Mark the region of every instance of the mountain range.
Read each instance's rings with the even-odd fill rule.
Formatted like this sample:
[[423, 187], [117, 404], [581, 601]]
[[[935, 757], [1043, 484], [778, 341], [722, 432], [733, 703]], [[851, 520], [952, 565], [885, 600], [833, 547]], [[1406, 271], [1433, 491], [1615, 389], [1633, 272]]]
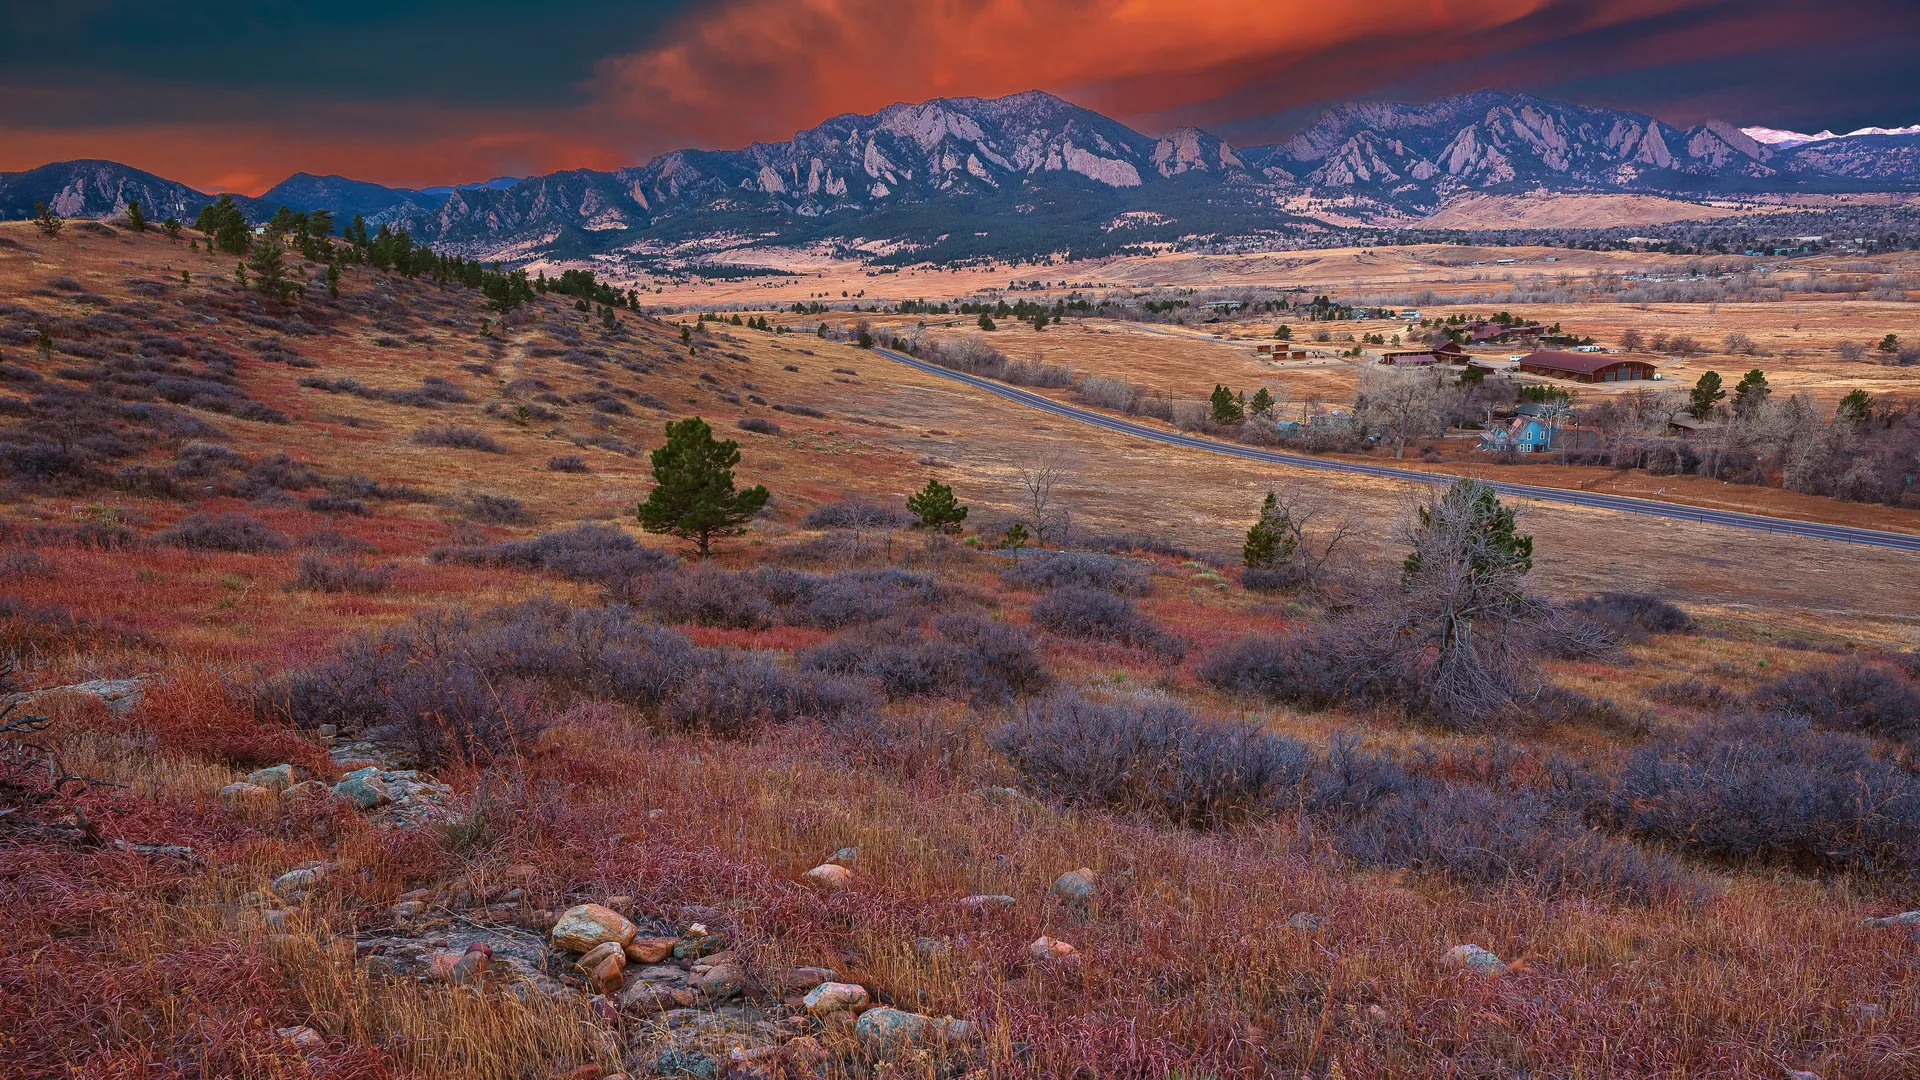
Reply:
[[[454, 188], [396, 189], [336, 176], [295, 175], [257, 198], [237, 198], [250, 217], [263, 219], [282, 204], [393, 225], [445, 250], [509, 262], [612, 256], [638, 265], [673, 264], [724, 248], [829, 242], [880, 260], [994, 258], [1062, 251], [1088, 256], [1150, 244], [1250, 238], [1354, 225], [1412, 226], [1455, 196], [1472, 193], [1584, 192], [1645, 193], [1692, 200], [1764, 193], [1920, 190], [1920, 131], [1872, 129], [1843, 136], [1812, 136], [1712, 122], [1681, 129], [1644, 115], [1487, 90], [1425, 104], [1359, 103], [1336, 106], [1285, 143], [1237, 148], [1196, 127], [1153, 137], [1038, 90], [996, 99], [948, 98], [835, 117], [782, 143], [758, 143], [733, 151], [680, 150], [628, 169], [575, 170]], [[65, 216], [107, 217], [138, 197], [150, 218], [190, 216], [211, 197], [180, 184], [108, 161], [73, 161], [0, 176], [0, 217], [27, 217], [38, 199]]]

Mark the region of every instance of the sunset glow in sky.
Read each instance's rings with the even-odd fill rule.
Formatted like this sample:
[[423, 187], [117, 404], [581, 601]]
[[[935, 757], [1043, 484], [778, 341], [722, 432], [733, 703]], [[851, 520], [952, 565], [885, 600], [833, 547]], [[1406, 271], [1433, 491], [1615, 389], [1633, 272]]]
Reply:
[[1241, 145], [1284, 139], [1326, 105], [1344, 100], [1422, 100], [1483, 87], [1637, 110], [1682, 125], [1708, 119], [1810, 130], [1920, 124], [1920, 2], [1900, 0], [1387, 0], [1365, 3], [1289, 0], [581, 0], [561, 7], [489, 0], [215, 0], [158, 4], [81, 0], [49, 5], [0, 0], [0, 172], [78, 157], [109, 158], [211, 191], [259, 192], [293, 172], [336, 173], [399, 186], [428, 186], [583, 167], [618, 168], [679, 147], [727, 148], [785, 138], [830, 116], [939, 96], [991, 96], [1042, 88], [1151, 133], [1195, 123]]

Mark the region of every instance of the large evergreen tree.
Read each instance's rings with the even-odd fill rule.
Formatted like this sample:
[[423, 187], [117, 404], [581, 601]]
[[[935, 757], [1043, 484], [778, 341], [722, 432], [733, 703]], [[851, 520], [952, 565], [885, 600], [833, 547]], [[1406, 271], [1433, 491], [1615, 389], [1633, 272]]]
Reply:
[[1241, 401], [1226, 386], [1217, 384], [1210, 397], [1210, 406], [1211, 416], [1214, 422], [1224, 424], [1235, 424], [1243, 422], [1245, 418], [1245, 410]]
[[1702, 375], [1691, 392], [1690, 411], [1695, 418], [1702, 421], [1709, 419], [1714, 411], [1718, 402], [1726, 397], [1721, 377], [1717, 372], [1709, 371]]
[[732, 469], [741, 460], [737, 442], [714, 439], [709, 425], [698, 416], [666, 424], [667, 442], [649, 456], [656, 485], [637, 510], [637, 519], [648, 532], [670, 534], [694, 541], [702, 558], [708, 555], [714, 537], [738, 535], [769, 499], [768, 489], [759, 485], [736, 492]]
[[1764, 402], [1771, 392], [1766, 376], [1761, 369], [1755, 368], [1748, 372], [1735, 387], [1733, 407], [1736, 413], [1742, 415]]
[[267, 235], [253, 245], [253, 251], [245, 266], [251, 273], [254, 286], [260, 291], [276, 295], [284, 301], [299, 287], [286, 279], [284, 253], [280, 243], [276, 238]]
[[944, 532], [951, 527], [958, 526], [967, 516], [969, 508], [958, 503], [953, 494], [951, 487], [940, 483], [934, 479], [929, 479], [925, 488], [907, 498], [907, 509], [918, 519], [915, 527]]
[[138, 233], [144, 232], [146, 228], [146, 220], [137, 199], [133, 199], [128, 202], [125, 212], [125, 223], [129, 230]]

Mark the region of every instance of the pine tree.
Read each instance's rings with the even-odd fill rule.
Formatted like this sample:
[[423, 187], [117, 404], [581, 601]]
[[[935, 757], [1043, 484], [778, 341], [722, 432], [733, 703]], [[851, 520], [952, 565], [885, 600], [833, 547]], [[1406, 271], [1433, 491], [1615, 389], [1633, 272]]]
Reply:
[[950, 527], [957, 526], [967, 518], [968, 508], [958, 503], [950, 487], [930, 478], [923, 490], [907, 498], [906, 504], [908, 511], [919, 519], [915, 527], [946, 532]]
[[1214, 422], [1224, 424], [1237, 424], [1243, 422], [1245, 418], [1244, 407], [1231, 391], [1223, 385], [1217, 384], [1210, 397], [1211, 416]]
[[1722, 386], [1721, 376], [1717, 372], [1709, 371], [1702, 375], [1691, 392], [1690, 411], [1695, 418], [1702, 421], [1709, 419], [1719, 401], [1725, 398], [1726, 393]]
[[168, 216], [161, 224], [160, 229], [171, 239], [177, 240], [183, 228], [182, 224], [176, 217]]
[[128, 229], [136, 233], [143, 233], [146, 228], [146, 222], [137, 198], [128, 202], [125, 212], [125, 222]]
[[1292, 337], [1292, 332], [1290, 326], [1283, 324], [1278, 326], [1274, 335], [1277, 340], [1284, 341], [1290, 341]]
[[979, 330], [991, 332], [997, 329], [995, 322], [988, 313], [982, 312], [979, 317], [978, 322]]
[[327, 286], [330, 298], [339, 299], [339, 285], [342, 273], [339, 261], [337, 259], [328, 264], [326, 275]]
[[1249, 531], [1243, 548], [1244, 565], [1252, 569], [1270, 569], [1283, 565], [1292, 559], [1298, 551], [1298, 531], [1287, 512], [1280, 504], [1276, 494], [1269, 491], [1263, 504], [1259, 518]]
[[1431, 556], [1439, 555], [1465, 573], [1486, 578], [1523, 575], [1532, 569], [1533, 537], [1516, 533], [1517, 512], [1501, 504], [1495, 490], [1484, 482], [1469, 479], [1453, 482], [1444, 493], [1418, 508], [1413, 540], [1415, 549], [1403, 563], [1404, 577], [1410, 582], [1431, 566], [1435, 573], [1448, 573], [1447, 568], [1431, 564]]
[[759, 485], [735, 492], [733, 470], [741, 458], [736, 441], [714, 439], [709, 425], [698, 416], [666, 424], [667, 442], [649, 455], [656, 486], [636, 510], [639, 523], [649, 532], [670, 534], [694, 541], [701, 557], [709, 555], [713, 538], [739, 534], [771, 497], [767, 489]]
[[296, 285], [286, 280], [284, 254], [280, 242], [272, 236], [265, 236], [254, 244], [253, 252], [246, 264], [246, 268], [251, 271], [255, 286], [262, 292], [278, 295], [282, 300], [288, 299]]
[[1275, 399], [1265, 387], [1260, 387], [1249, 402], [1249, 407], [1251, 415], [1270, 418], [1275, 404]]
[[1842, 398], [1837, 408], [1835, 419], [1854, 424], [1863, 424], [1870, 418], [1873, 401], [1869, 393], [1863, 389], [1855, 389]]
[[47, 203], [36, 201], [35, 206], [35, 215], [33, 219], [35, 226], [48, 240], [55, 240], [64, 226], [64, 221], [53, 214]]
[[1765, 401], [1771, 392], [1764, 372], [1757, 368], [1748, 372], [1735, 387], [1734, 406], [1736, 413], [1743, 414]]

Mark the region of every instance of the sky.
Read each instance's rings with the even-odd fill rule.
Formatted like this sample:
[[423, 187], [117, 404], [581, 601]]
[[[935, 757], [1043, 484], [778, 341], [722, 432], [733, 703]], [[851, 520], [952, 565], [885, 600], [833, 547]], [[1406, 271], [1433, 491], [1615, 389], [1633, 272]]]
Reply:
[[995, 96], [1040, 88], [1155, 135], [1187, 123], [1243, 146], [1285, 139], [1328, 105], [1350, 100], [1425, 101], [1482, 87], [1638, 111], [1682, 127], [1708, 119], [1809, 131], [1920, 124], [1920, 0], [803, 0], [575, 0], [563, 6], [493, 0], [59, 0], [0, 0], [0, 172], [77, 158], [111, 158], [205, 190], [256, 194], [298, 170], [417, 188], [579, 168], [616, 169], [680, 147], [719, 149], [784, 139], [833, 115], [942, 96]]

